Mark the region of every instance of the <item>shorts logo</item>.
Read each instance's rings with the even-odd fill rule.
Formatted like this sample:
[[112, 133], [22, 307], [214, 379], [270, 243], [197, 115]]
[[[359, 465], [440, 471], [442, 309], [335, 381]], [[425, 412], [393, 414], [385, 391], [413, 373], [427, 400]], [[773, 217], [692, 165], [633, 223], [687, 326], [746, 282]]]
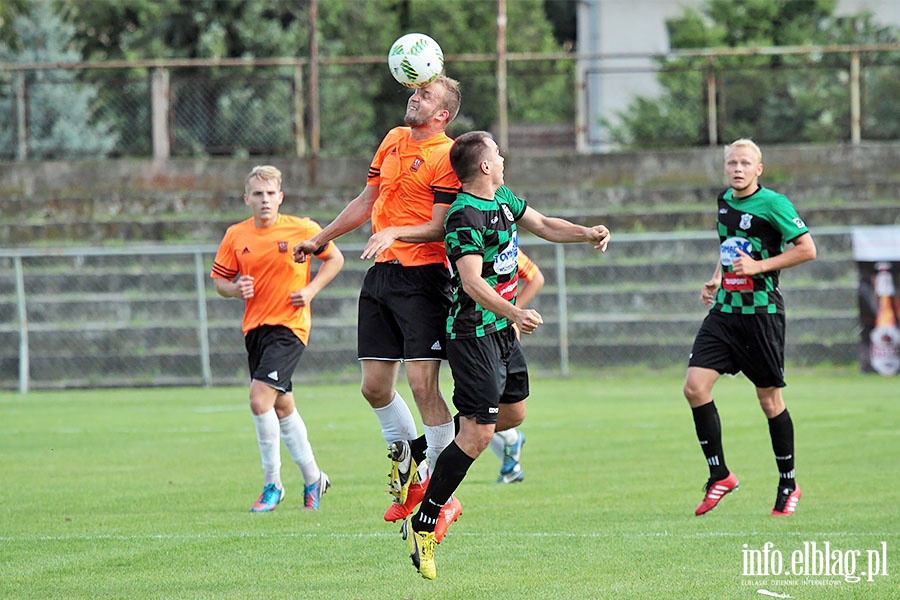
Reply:
[[267, 374], [267, 377], [272, 380], [277, 381], [278, 379], [278, 372], [279, 371], [275, 370]]
[[282, 241], [278, 242], [278, 249], [279, 253], [287, 253], [288, 247], [288, 243], [285, 241]]
[[750, 228], [751, 226], [752, 215], [746, 213], [741, 216], [740, 225], [739, 223], [740, 228], [746, 230]]
[[418, 171], [418, 170], [425, 162], [424, 158], [420, 157], [416, 157], [413, 161], [410, 167], [410, 171], [414, 173]]
[[498, 414], [499, 412], [499, 407], [489, 407], [488, 412], [490, 414]]

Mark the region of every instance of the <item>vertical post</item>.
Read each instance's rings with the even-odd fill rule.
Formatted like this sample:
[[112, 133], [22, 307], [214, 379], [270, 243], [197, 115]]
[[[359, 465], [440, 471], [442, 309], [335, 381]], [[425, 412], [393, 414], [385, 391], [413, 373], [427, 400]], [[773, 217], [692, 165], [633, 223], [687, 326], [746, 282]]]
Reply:
[[707, 96], [708, 141], [710, 146], [716, 146], [718, 142], [717, 131], [718, 127], [717, 122], [717, 107], [716, 78], [713, 58], [711, 55], [708, 59]]
[[302, 63], [296, 62], [294, 69], [294, 90], [293, 94], [294, 98], [294, 114], [293, 118], [294, 126], [294, 137], [295, 155], [299, 158], [306, 156], [307, 150], [305, 120], [305, 108], [303, 78], [303, 70]]
[[854, 145], [859, 145], [861, 141], [861, 115], [860, 92], [860, 59], [859, 52], [852, 52], [850, 64], [850, 105], [851, 143]]
[[164, 68], [153, 68], [151, 76], [152, 144], [154, 161], [166, 161], [170, 156], [169, 118], [170, 102], [170, 75], [168, 70]]
[[507, 149], [509, 144], [508, 125], [507, 61], [507, 52], [506, 35], [507, 25], [506, 0], [497, 0], [497, 75], [498, 141], [501, 148]]
[[559, 325], [559, 340], [560, 372], [563, 377], [569, 376], [569, 346], [568, 325], [567, 302], [566, 280], [565, 269], [565, 252], [563, 244], [555, 244], [555, 264], [557, 283], [557, 298]]
[[14, 256], [15, 281], [16, 289], [17, 312], [19, 328], [19, 392], [23, 394], [28, 392], [30, 380], [30, 365], [28, 331], [27, 311], [24, 282], [24, 272], [21, 256]]
[[317, 24], [318, 0], [310, 0], [309, 11], [309, 65], [310, 70], [309, 79], [309, 109], [310, 119], [309, 144], [312, 155], [317, 156], [320, 150], [319, 91], [319, 69], [317, 31]]
[[24, 71], [20, 70], [16, 72], [16, 137], [17, 141], [16, 154], [17, 161], [26, 161], [28, 154], [28, 143], [26, 79]]
[[197, 251], [194, 255], [195, 273], [195, 285], [197, 297], [198, 327], [198, 337], [200, 352], [202, 383], [204, 387], [210, 387], [212, 381], [210, 355], [208, 316], [206, 302], [206, 287], [204, 275], [205, 271], [202, 252]]

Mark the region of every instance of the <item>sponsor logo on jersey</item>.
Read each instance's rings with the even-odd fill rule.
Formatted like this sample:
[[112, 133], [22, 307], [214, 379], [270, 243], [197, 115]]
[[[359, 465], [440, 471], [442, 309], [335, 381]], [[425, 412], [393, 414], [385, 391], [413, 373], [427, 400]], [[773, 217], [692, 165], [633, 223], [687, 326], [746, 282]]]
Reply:
[[518, 283], [518, 278], [516, 275], [512, 280], [500, 283], [495, 286], [495, 289], [499, 295], [508, 301], [512, 301], [516, 294]]
[[247, 254], [251, 253], [250, 249], [248, 247], [244, 247], [242, 254]]
[[749, 229], [751, 226], [752, 215], [744, 213], [741, 217], [739, 227], [745, 230]]
[[517, 237], [515, 234], [509, 244], [494, 257], [494, 272], [500, 275], [504, 275], [515, 272], [517, 268]]
[[807, 227], [806, 226], [804, 222], [800, 217], [795, 217], [797, 218], [792, 219], [792, 221], [798, 229], [803, 228]]
[[728, 291], [753, 291], [754, 288], [752, 279], [749, 277], [732, 273], [725, 273], [723, 277], [723, 288]]
[[724, 266], [731, 266], [735, 258], [739, 258], [738, 249], [746, 254], [751, 254], [751, 243], [747, 238], [733, 237], [723, 241], [720, 246], [720, 252], [721, 264]]
[[505, 204], [502, 204], [501, 206], [504, 213], [507, 219], [511, 222], [515, 221], [515, 220], [510, 208]]

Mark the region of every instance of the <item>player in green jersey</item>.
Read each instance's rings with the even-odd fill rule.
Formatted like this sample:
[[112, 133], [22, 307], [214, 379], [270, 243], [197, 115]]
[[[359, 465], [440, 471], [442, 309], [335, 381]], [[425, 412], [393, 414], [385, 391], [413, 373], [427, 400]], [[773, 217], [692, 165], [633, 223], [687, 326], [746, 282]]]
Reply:
[[[696, 432], [709, 467], [705, 497], [694, 513], [699, 516], [715, 508], [723, 496], [738, 488], [738, 478], [725, 464], [719, 416], [712, 395], [713, 386], [721, 374], [742, 372], [755, 386], [760, 405], [767, 419], [779, 477], [778, 489], [772, 515], [791, 516], [801, 496], [794, 474], [794, 425], [781, 395], [784, 385], [785, 308], [779, 287], [779, 271], [815, 259], [816, 247], [806, 225], [786, 197], [761, 186], [758, 181], [763, 171], [762, 155], [758, 146], [749, 139], [740, 139], [725, 148], [725, 173], [730, 187], [718, 197], [718, 232], [720, 240], [720, 258], [713, 277], [702, 286], [701, 301], [711, 308], [694, 341], [683, 392], [692, 410]], [[786, 242], [793, 245], [785, 251]]]
[[489, 132], [477, 131], [461, 135], [450, 150], [450, 162], [462, 185], [462, 189], [448, 211], [445, 221], [445, 246], [453, 271], [453, 299], [447, 322], [447, 354], [454, 382], [453, 402], [458, 412], [459, 429], [455, 438], [439, 456], [418, 512], [402, 525], [402, 534], [408, 544], [413, 564], [424, 578], [433, 579], [436, 575], [434, 559], [435, 529], [441, 509], [461, 483], [472, 463], [490, 443], [495, 431], [518, 426], [525, 418], [525, 401], [529, 392], [527, 367], [513, 324], [524, 334], [533, 333], [543, 320], [536, 310], [516, 306], [518, 237], [517, 224], [545, 239], [555, 242], [587, 242], [604, 252], [610, 240], [609, 230], [603, 225], [584, 227], [562, 219], [543, 216], [503, 185], [504, 159]]

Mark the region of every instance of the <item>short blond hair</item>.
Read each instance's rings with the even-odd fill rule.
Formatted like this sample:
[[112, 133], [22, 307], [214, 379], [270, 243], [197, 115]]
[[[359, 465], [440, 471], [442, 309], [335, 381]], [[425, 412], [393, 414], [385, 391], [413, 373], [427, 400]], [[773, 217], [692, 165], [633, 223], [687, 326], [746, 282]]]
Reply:
[[724, 147], [724, 155], [726, 159], [734, 148], [741, 147], [750, 148], [754, 153], [759, 162], [762, 163], [762, 152], [759, 146], [755, 142], [748, 138], [741, 138]]
[[280, 192], [282, 185], [282, 172], [277, 168], [270, 165], [259, 165], [254, 167], [245, 179], [245, 194], [249, 194], [250, 190], [250, 181], [256, 179], [267, 182], [268, 181], [275, 181]]

